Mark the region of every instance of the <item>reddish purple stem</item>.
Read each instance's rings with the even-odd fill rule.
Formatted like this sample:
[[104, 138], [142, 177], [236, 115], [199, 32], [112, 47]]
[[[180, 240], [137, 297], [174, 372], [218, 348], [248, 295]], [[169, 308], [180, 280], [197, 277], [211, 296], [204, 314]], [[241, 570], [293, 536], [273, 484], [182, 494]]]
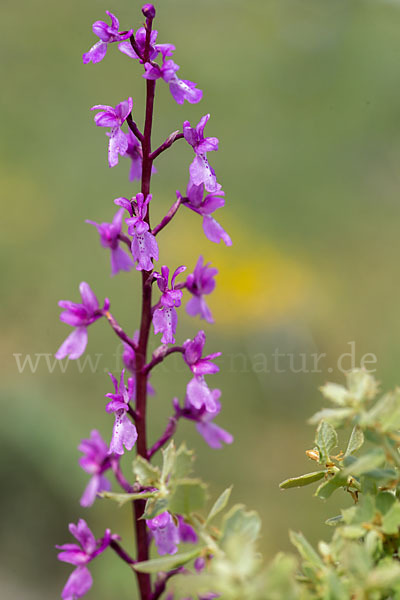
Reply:
[[175, 131], [153, 152], [152, 152], [150, 156], [151, 160], [153, 160], [159, 156], [159, 155], [170, 147], [171, 147], [174, 142], [185, 137], [183, 133], [179, 133], [179, 131]]
[[[151, 272], [142, 271], [142, 304], [140, 328], [138, 345], [135, 352], [136, 370], [136, 413], [138, 417], [136, 424], [138, 436], [136, 447], [138, 455], [147, 458], [146, 423], [147, 385], [147, 373], [143, 372], [143, 368], [146, 363], [148, 341], [152, 317], [151, 305], [152, 299]], [[142, 170], [141, 191], [146, 198], [150, 192], [150, 186], [152, 169], [151, 148], [151, 138], [156, 81], [152, 80], [146, 80], [146, 103], [144, 133], [142, 143]], [[143, 518], [146, 502], [145, 500], [135, 500], [133, 504], [133, 515], [136, 533], [137, 560], [140, 562], [149, 560], [149, 538], [146, 523]], [[146, 573], [136, 572], [141, 600], [152, 600], [152, 589], [151, 576]], [[146, 18], [146, 38], [143, 59], [144, 64], [149, 60], [150, 44], [152, 25], [152, 18]], [[139, 57], [141, 53], [136, 50], [134, 41], [131, 36], [131, 44]], [[150, 225], [149, 210], [144, 220]]]
[[134, 489], [125, 478], [121, 470], [118, 459], [113, 458], [111, 461], [111, 466], [115, 477], [117, 481], [124, 491], [128, 493], [133, 493]]
[[128, 115], [126, 121], [130, 129], [140, 142], [142, 143], [144, 138], [143, 134], [142, 134], [138, 128], [136, 123], [133, 120], [131, 115]]
[[136, 352], [137, 346], [133, 340], [125, 333], [112, 314], [108, 311], [102, 311], [103, 316], [105, 316], [113, 329], [120, 339], [127, 344]]
[[179, 197], [171, 207], [168, 212], [159, 224], [152, 230], [152, 234], [155, 236], [163, 229], [168, 225], [177, 212], [181, 204], [181, 198]]
[[132, 559], [129, 555], [121, 546], [115, 539], [110, 542], [110, 546], [123, 561], [130, 565], [134, 565], [136, 561]]
[[179, 353], [179, 352], [183, 354], [185, 352], [185, 348], [182, 346], [172, 346], [174, 347], [160, 346], [153, 354], [152, 360], [148, 364], [144, 366], [143, 370], [146, 374], [150, 372], [153, 368], [164, 360], [164, 358], [174, 353]]
[[148, 450], [147, 458], [149, 459], [162, 447], [170, 440], [175, 433], [179, 417], [179, 415], [174, 415], [170, 417], [165, 431], [158, 441]]

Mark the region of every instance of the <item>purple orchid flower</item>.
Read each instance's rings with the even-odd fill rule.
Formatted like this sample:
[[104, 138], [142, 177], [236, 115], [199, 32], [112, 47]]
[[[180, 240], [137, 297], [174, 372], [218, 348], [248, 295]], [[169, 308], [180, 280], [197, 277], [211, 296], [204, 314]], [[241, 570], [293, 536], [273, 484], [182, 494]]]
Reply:
[[92, 586], [93, 581], [92, 576], [86, 565], [105, 550], [113, 539], [119, 539], [119, 536], [112, 535], [109, 529], [106, 530], [103, 538], [96, 540], [93, 534], [83, 519], [80, 519], [77, 525], [71, 523], [69, 526], [70, 533], [76, 538], [79, 544], [67, 544], [55, 546], [61, 551], [58, 555], [59, 560], [76, 566], [76, 568], [71, 574], [61, 594], [63, 600], [75, 600], [83, 596], [89, 591]]
[[100, 309], [97, 298], [94, 293], [86, 282], [82, 282], [79, 287], [82, 300], [81, 304], [63, 300], [58, 303], [61, 308], [65, 309], [60, 316], [60, 320], [76, 328], [73, 332], [69, 335], [57, 351], [55, 357], [60, 360], [68, 356], [72, 360], [79, 358], [86, 349], [88, 338], [87, 327], [94, 322], [103, 316], [103, 313], [109, 309], [109, 301], [106, 297], [103, 308], [104, 309]]
[[103, 223], [99, 224], [90, 220], [86, 220], [86, 222], [96, 227], [100, 236], [101, 246], [110, 248], [111, 252], [111, 272], [112, 276], [116, 274], [121, 270], [128, 271], [134, 267], [134, 263], [130, 255], [126, 254], [120, 246], [120, 241], [119, 237], [122, 230], [122, 221], [124, 209], [118, 210], [113, 219], [112, 223]]
[[[142, 163], [143, 161], [141, 144], [131, 130], [128, 130], [128, 132], [126, 135], [128, 139], [128, 147], [125, 155], [131, 159], [131, 165], [129, 177], [129, 181], [140, 180], [142, 176]], [[158, 170], [152, 165], [152, 174], [155, 174]]]
[[98, 493], [111, 490], [111, 482], [102, 474], [111, 467], [111, 460], [109, 454], [107, 445], [97, 430], [92, 430], [89, 439], [83, 439], [77, 449], [84, 454], [78, 461], [83, 470], [92, 476], [80, 500], [81, 507], [90, 507], [94, 502]]
[[115, 412], [115, 419], [109, 451], [109, 455], [113, 453], [120, 455], [124, 455], [124, 447], [130, 451], [136, 442], [137, 438], [137, 431], [135, 426], [128, 417], [126, 413], [129, 409], [129, 403], [134, 394], [134, 378], [128, 378], [128, 388], [126, 388], [124, 381], [124, 368], [121, 373], [119, 385], [116, 378], [110, 373], [109, 374], [115, 389], [115, 393], [108, 393], [104, 395], [112, 400], [107, 405], [105, 410], [109, 413]]
[[110, 12], [106, 10], [106, 14], [111, 18], [111, 27], [103, 21], [96, 21], [92, 27], [93, 33], [100, 38], [98, 42], [92, 46], [88, 52], [83, 54], [83, 63], [88, 64], [89, 62], [96, 63], [100, 62], [105, 57], [109, 43], [120, 42], [127, 39], [133, 34], [132, 30], [129, 31], [119, 32], [119, 20]]
[[155, 272], [154, 276], [157, 280], [158, 286], [162, 294], [160, 301], [161, 307], [154, 310], [153, 318], [154, 334], [162, 332], [161, 342], [164, 344], [175, 343], [174, 336], [176, 332], [177, 322], [177, 314], [175, 308], [181, 306], [182, 292], [180, 289], [175, 289], [175, 279], [181, 273], [186, 270], [186, 266], [181, 266], [176, 269], [171, 280], [171, 288], [168, 287], [169, 277], [169, 269], [166, 265], [161, 268], [161, 274]]
[[133, 259], [138, 262], [136, 269], [139, 270], [151, 271], [153, 268], [152, 258], [157, 262], [159, 255], [158, 245], [154, 235], [149, 230], [149, 224], [144, 220], [147, 214], [149, 201], [150, 202], [153, 195], [149, 194], [145, 201], [142, 193], [138, 193], [132, 202], [125, 198], [119, 198], [114, 201], [117, 205], [121, 206], [129, 212], [130, 218], [125, 219], [128, 226], [128, 233], [133, 236], [131, 247]]
[[175, 522], [172, 515], [166, 511], [152, 519], [146, 520], [146, 523], [150, 530], [156, 544], [157, 550], [160, 555], [171, 554], [177, 553], [179, 542], [190, 543], [196, 543], [198, 538], [196, 533], [192, 527], [184, 521], [183, 517], [178, 514], [177, 519], [178, 523]]
[[192, 146], [195, 153], [195, 157], [189, 169], [191, 181], [195, 185], [204, 184], [205, 188], [208, 192], [216, 192], [220, 191], [221, 187], [217, 182], [215, 172], [209, 164], [207, 157], [207, 151], [218, 151], [218, 138], [212, 137], [204, 138], [204, 129], [206, 124], [210, 117], [210, 114], [203, 116], [195, 128], [191, 127], [190, 122], [186, 120], [183, 124], [183, 132], [185, 140]]
[[204, 264], [203, 256], [200, 255], [193, 273], [187, 276], [186, 285], [187, 290], [193, 295], [186, 306], [187, 313], [192, 316], [199, 314], [201, 319], [205, 319], [208, 323], [214, 323], [211, 312], [206, 303], [203, 296], [209, 294], [215, 289], [216, 283], [214, 277], [219, 273], [217, 269], [209, 267], [210, 263]]
[[[198, 103], [202, 98], [203, 94], [202, 90], [196, 89], [196, 84], [188, 80], [181, 80], [176, 74], [180, 67], [171, 59], [165, 60], [165, 57], [163, 53], [163, 63], [161, 67], [155, 63], [145, 63], [145, 71], [144, 78], [150, 80], [156, 80], [162, 78], [169, 86], [171, 94], [176, 102], [181, 105], [183, 104], [185, 99], [192, 104]], [[165, 45], [168, 51], [170, 50], [169, 45]]]
[[128, 145], [127, 150], [125, 155], [131, 159], [131, 165], [129, 177], [129, 181], [140, 180], [142, 175], [142, 163], [143, 159], [141, 146], [138, 140], [130, 129], [127, 134], [128, 141]]
[[131, 97], [124, 101], [113, 107], [106, 105], [95, 105], [90, 110], [102, 110], [94, 118], [95, 124], [100, 127], [110, 127], [111, 131], [107, 134], [109, 138], [108, 157], [109, 166], [114, 168], [118, 163], [118, 155], [125, 155], [128, 149], [128, 138], [121, 128], [123, 124], [132, 111], [133, 103]]
[[233, 436], [225, 430], [212, 422], [219, 413], [221, 409], [221, 405], [219, 401], [221, 394], [220, 389], [215, 389], [211, 391], [213, 398], [214, 409], [210, 410], [205, 403], [199, 408], [195, 407], [190, 399], [186, 396], [184, 408], [180, 407], [178, 399], [175, 398], [173, 402], [175, 410], [176, 416], [188, 419], [195, 422], [197, 431], [201, 434], [203, 438], [210, 447], [214, 449], [218, 449], [222, 448], [222, 443], [229, 444], [233, 443]]
[[221, 356], [221, 352], [215, 353], [202, 357], [202, 354], [206, 339], [204, 331], [199, 331], [193, 340], [186, 340], [183, 345], [185, 349], [184, 355], [184, 359], [195, 376], [215, 373], [219, 371], [219, 367], [211, 361], [215, 358]]
[[184, 359], [190, 368], [194, 376], [187, 385], [187, 395], [188, 399], [194, 408], [201, 409], [204, 405], [209, 412], [213, 412], [216, 410], [215, 395], [209, 388], [203, 375], [216, 373], [220, 368], [211, 361], [222, 354], [220, 352], [211, 354], [202, 358], [202, 353], [206, 339], [204, 331], [200, 331], [193, 340], [187, 340], [184, 344], [185, 351], [184, 354]]
[[203, 229], [207, 238], [214, 243], [219, 243], [222, 239], [227, 246], [232, 246], [232, 241], [230, 237], [218, 222], [211, 216], [214, 211], [224, 206], [225, 202], [224, 197], [224, 192], [220, 190], [213, 194], [208, 194], [203, 200], [204, 190], [204, 184], [194, 185], [190, 179], [187, 188], [187, 197], [183, 198], [179, 191], [176, 192], [177, 198], [182, 200], [185, 206], [197, 213], [203, 216]]

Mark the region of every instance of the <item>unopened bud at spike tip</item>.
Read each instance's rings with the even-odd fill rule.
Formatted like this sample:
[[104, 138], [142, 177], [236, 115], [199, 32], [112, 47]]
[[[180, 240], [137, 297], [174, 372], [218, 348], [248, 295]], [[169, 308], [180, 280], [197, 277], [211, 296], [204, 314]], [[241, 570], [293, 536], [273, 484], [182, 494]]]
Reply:
[[154, 19], [156, 14], [155, 7], [151, 4], [144, 4], [142, 8], [142, 12], [145, 17], [150, 19]]

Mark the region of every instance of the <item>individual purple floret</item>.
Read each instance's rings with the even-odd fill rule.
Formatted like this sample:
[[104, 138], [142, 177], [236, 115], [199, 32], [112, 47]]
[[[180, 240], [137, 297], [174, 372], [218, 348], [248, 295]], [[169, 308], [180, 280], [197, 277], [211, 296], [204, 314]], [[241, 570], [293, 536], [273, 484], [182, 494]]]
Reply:
[[142, 163], [143, 159], [141, 146], [138, 140], [130, 129], [127, 134], [128, 141], [128, 145], [127, 150], [125, 155], [131, 159], [131, 165], [129, 177], [130, 181], [140, 180], [142, 175]]
[[214, 278], [218, 272], [218, 270], [210, 267], [210, 263], [204, 264], [204, 260], [202, 256], [200, 256], [193, 272], [187, 276], [186, 285], [186, 289], [193, 295], [186, 306], [187, 313], [192, 316], [199, 314], [201, 319], [205, 319], [208, 323], [213, 323], [213, 320], [211, 312], [204, 299], [204, 295], [210, 294], [215, 288], [216, 283]]
[[117, 535], [112, 535], [109, 529], [106, 530], [104, 536], [97, 541], [84, 519], [80, 519], [77, 525], [71, 523], [69, 526], [70, 533], [76, 538], [79, 544], [67, 544], [55, 546], [61, 551], [58, 555], [59, 560], [76, 566], [77, 567], [71, 574], [61, 594], [63, 600], [75, 600], [83, 596], [89, 591], [92, 586], [93, 581], [92, 576], [86, 565], [106, 549], [113, 539], [119, 539]]
[[119, 198], [114, 201], [117, 205], [121, 206], [129, 212], [130, 218], [125, 219], [128, 226], [128, 233], [133, 236], [131, 248], [133, 259], [138, 263], [135, 269], [140, 270], [152, 271], [153, 267], [152, 258], [157, 262], [159, 255], [158, 245], [155, 237], [149, 230], [149, 224], [144, 220], [147, 214], [149, 201], [150, 202], [153, 195], [149, 194], [145, 201], [143, 193], [138, 193], [132, 202], [125, 198]]
[[171, 280], [171, 288], [168, 287], [169, 275], [169, 269], [166, 265], [161, 268], [161, 274], [155, 272], [154, 276], [157, 280], [159, 289], [162, 293], [160, 300], [161, 307], [154, 310], [153, 318], [154, 334], [162, 332], [161, 342], [164, 344], [175, 343], [174, 336], [176, 332], [177, 320], [177, 314], [175, 308], [181, 306], [182, 291], [179, 289], [175, 289], [175, 278], [187, 268], [185, 266], [181, 266], [176, 269]]
[[109, 137], [108, 158], [109, 166], [114, 168], [118, 163], [118, 155], [125, 155], [128, 149], [128, 136], [122, 131], [121, 127], [131, 112], [133, 106], [132, 97], [127, 100], [123, 101], [114, 107], [106, 105], [95, 105], [90, 110], [101, 110], [94, 118], [95, 124], [100, 127], [110, 127], [111, 131], [106, 133]]
[[78, 461], [83, 470], [90, 474], [91, 478], [80, 500], [80, 505], [86, 507], [91, 506], [94, 502], [98, 493], [111, 490], [111, 482], [102, 474], [111, 467], [111, 459], [109, 455], [109, 451], [108, 446], [102, 438], [100, 434], [97, 430], [92, 430], [89, 439], [83, 439], [77, 449], [84, 454]]
[[115, 377], [109, 373], [115, 389], [115, 393], [107, 393], [106, 396], [112, 400], [107, 405], [105, 410], [109, 413], [115, 413], [115, 421], [109, 450], [109, 454], [114, 453], [118, 455], [124, 454], [124, 447], [130, 451], [133, 447], [137, 439], [137, 431], [135, 426], [128, 417], [127, 412], [129, 409], [129, 403], [133, 396], [134, 392], [134, 378], [128, 378], [128, 390], [124, 382], [124, 368], [121, 373], [119, 385]]
[[[170, 91], [174, 99], [178, 104], [182, 105], [186, 99], [191, 104], [198, 103], [202, 98], [203, 94], [202, 90], [196, 89], [196, 84], [188, 80], [181, 80], [176, 74], [180, 67], [172, 60], [166, 60], [163, 54], [163, 63], [161, 67], [155, 63], [145, 63], [145, 73], [143, 77], [150, 80], [156, 80], [162, 78], [169, 86]], [[162, 51], [169, 50], [168, 45], [164, 45], [167, 46]]]
[[65, 309], [60, 316], [60, 320], [76, 328], [73, 332], [69, 335], [57, 351], [55, 357], [60, 360], [68, 356], [72, 360], [79, 358], [86, 349], [88, 338], [87, 327], [98, 319], [103, 316], [103, 312], [109, 310], [109, 300], [105, 299], [103, 309], [100, 309], [97, 298], [94, 293], [86, 282], [82, 282], [79, 287], [82, 300], [81, 304], [63, 300], [58, 303], [61, 308]]
[[[128, 146], [127, 150], [125, 154], [131, 161], [131, 165], [129, 177], [130, 181], [140, 180], [142, 176], [142, 163], [143, 161], [141, 144], [131, 130], [128, 130], [128, 133], [126, 135], [128, 139]], [[156, 173], [157, 169], [152, 165], [152, 174]]]
[[224, 197], [224, 192], [220, 190], [213, 194], [208, 194], [203, 200], [204, 190], [204, 184], [194, 185], [190, 179], [187, 188], [187, 195], [184, 199], [178, 190], [177, 197], [181, 199], [186, 207], [203, 216], [203, 229], [207, 238], [214, 243], [219, 243], [222, 239], [227, 246], [232, 246], [231, 238], [218, 222], [211, 216], [214, 211], [224, 206], [225, 202]]
[[178, 551], [178, 545], [180, 542], [189, 543], [196, 543], [198, 538], [193, 528], [184, 521], [183, 517], [177, 516], [178, 523], [176, 524], [173, 517], [169, 512], [165, 511], [153, 519], [146, 520], [146, 523], [150, 530], [154, 539], [159, 555], [174, 554]]
[[176, 416], [188, 419], [196, 422], [196, 427], [198, 431], [202, 436], [208, 445], [214, 449], [221, 449], [222, 443], [231, 444], [233, 441], [233, 436], [228, 432], [211, 421], [219, 414], [221, 407], [219, 400], [221, 393], [217, 388], [211, 391], [213, 398], [214, 409], [210, 411], [204, 403], [200, 408], [196, 408], [187, 395], [184, 408], [179, 407], [179, 402], [176, 398], [173, 400]]
[[198, 375], [212, 374], [219, 371], [219, 367], [211, 361], [215, 358], [221, 356], [221, 352], [215, 353], [202, 357], [202, 354], [206, 339], [204, 331], [199, 331], [193, 340], [186, 340], [183, 345], [185, 349], [184, 355], [184, 359], [190, 368], [193, 374], [197, 376]]
[[128, 39], [133, 33], [132, 29], [129, 31], [119, 32], [119, 20], [110, 12], [106, 10], [106, 14], [111, 18], [111, 26], [103, 21], [97, 21], [92, 25], [93, 33], [100, 38], [98, 42], [92, 46], [92, 47], [88, 52], [83, 54], [83, 63], [88, 64], [89, 62], [96, 63], [100, 62], [106, 55], [108, 43], [119, 42]]
[[113, 275], [117, 274], [120, 270], [128, 271], [134, 267], [134, 263], [130, 255], [127, 254], [120, 246], [120, 242], [119, 238], [122, 228], [122, 221], [124, 209], [118, 210], [113, 219], [112, 223], [103, 223], [99, 224], [90, 220], [86, 220], [86, 223], [94, 225], [97, 229], [100, 236], [101, 246], [110, 248], [111, 252], [111, 274]]
[[220, 191], [221, 187], [217, 182], [215, 172], [209, 164], [207, 157], [207, 151], [218, 151], [218, 138], [212, 137], [204, 138], [204, 129], [206, 124], [210, 117], [210, 114], [203, 116], [195, 128], [191, 127], [190, 122], [186, 120], [183, 124], [183, 132], [185, 140], [192, 146], [196, 156], [190, 166], [189, 170], [192, 183], [196, 185], [204, 184], [205, 188], [208, 192], [216, 192]]
[[213, 412], [216, 410], [216, 405], [213, 391], [208, 386], [204, 378], [204, 374], [212, 374], [219, 371], [219, 367], [211, 361], [222, 354], [220, 352], [211, 354], [202, 358], [202, 353], [205, 342], [205, 333], [201, 330], [193, 340], [187, 340], [184, 344], [185, 351], [184, 354], [184, 359], [190, 368], [194, 376], [187, 385], [187, 397], [192, 406], [197, 409], [201, 409], [204, 405], [208, 411]]

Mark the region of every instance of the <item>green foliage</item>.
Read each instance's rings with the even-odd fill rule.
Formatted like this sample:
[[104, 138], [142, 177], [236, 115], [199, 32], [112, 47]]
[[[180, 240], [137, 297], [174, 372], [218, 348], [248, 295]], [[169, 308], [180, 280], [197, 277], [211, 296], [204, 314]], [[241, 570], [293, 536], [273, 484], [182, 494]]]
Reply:
[[[332, 534], [330, 542], [321, 541], [315, 549], [301, 532], [290, 532], [290, 539], [299, 558], [280, 553], [268, 566], [264, 564], [257, 550], [257, 542], [261, 529], [260, 516], [238, 504], [226, 510], [232, 489], [226, 489], [206, 512], [207, 496], [205, 483], [191, 476], [193, 456], [183, 444], [177, 451], [172, 441], [163, 452], [163, 463], [160, 470], [141, 458], [135, 460], [133, 468], [142, 491], [134, 494], [103, 493], [104, 497], [122, 504], [138, 497], [147, 498], [145, 518], [151, 518], [168, 509], [173, 515], [181, 515], [197, 530], [198, 542], [191, 551], [154, 559], [133, 565], [137, 571], [156, 574], [162, 583], [167, 577], [166, 592], [173, 594], [174, 599], [194, 598], [213, 593], [226, 600], [400, 600], [400, 432], [400, 390], [377, 397], [378, 387], [374, 379], [361, 369], [348, 374], [346, 387], [329, 383], [322, 388], [322, 395], [334, 404], [334, 408], [325, 408], [312, 417], [311, 422], [317, 425], [313, 448], [305, 454], [319, 466], [319, 470], [287, 479], [280, 484], [281, 490], [317, 484], [314, 495], [325, 501], [340, 490], [351, 496], [354, 505], [326, 521]], [[201, 559], [205, 566], [200, 572], [195, 572], [199, 565], [196, 559]], [[175, 576], [166, 577], [173, 569]]]
[[[400, 537], [400, 503], [399, 499], [400, 479], [399, 433], [400, 421], [400, 391], [396, 390], [377, 399], [378, 384], [370, 375], [361, 370], [356, 370], [347, 375], [347, 387], [329, 383], [322, 388], [323, 396], [337, 407], [323, 409], [311, 418], [310, 423], [318, 423], [314, 450], [307, 452], [308, 456], [326, 468], [318, 472], [287, 480], [280, 485], [284, 489], [295, 486], [295, 482], [304, 480], [303, 485], [317, 481], [319, 472], [324, 480], [318, 487], [315, 495], [325, 500], [340, 487], [351, 494], [355, 504], [350, 508], [344, 509], [340, 515], [328, 519], [327, 524], [335, 527], [331, 543], [320, 542], [317, 553], [308, 543], [302, 534], [291, 534], [291, 540], [302, 558], [301, 569], [298, 577], [305, 589], [307, 598], [324, 599], [369, 599], [374, 600], [400, 598], [400, 565], [399, 561]], [[352, 429], [345, 451], [332, 456], [332, 452], [338, 444], [338, 428], [348, 431], [349, 425]]]

